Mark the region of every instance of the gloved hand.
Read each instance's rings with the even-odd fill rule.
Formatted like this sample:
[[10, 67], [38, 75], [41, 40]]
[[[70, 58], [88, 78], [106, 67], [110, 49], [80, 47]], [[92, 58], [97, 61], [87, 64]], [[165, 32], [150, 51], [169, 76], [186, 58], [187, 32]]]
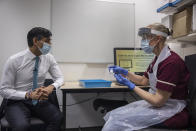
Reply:
[[115, 77], [118, 83], [119, 82], [121, 84], [125, 85], [129, 87], [129, 89], [133, 90], [135, 88], [135, 84], [133, 83], [129, 80], [123, 77], [122, 75], [118, 74], [114, 74]]
[[113, 73], [117, 74], [121, 74], [126, 75], [128, 74], [128, 70], [125, 69], [118, 66], [110, 66], [109, 69], [110, 71], [112, 68], [113, 72]]

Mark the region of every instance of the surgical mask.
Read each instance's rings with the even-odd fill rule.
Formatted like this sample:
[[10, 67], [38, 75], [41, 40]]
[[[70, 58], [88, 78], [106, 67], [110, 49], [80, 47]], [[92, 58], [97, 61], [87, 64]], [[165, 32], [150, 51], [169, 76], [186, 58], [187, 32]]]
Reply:
[[38, 49], [40, 50], [40, 52], [44, 55], [48, 54], [51, 48], [51, 45], [48, 44], [44, 42], [43, 45], [43, 47]]
[[154, 46], [149, 45], [150, 41], [150, 40], [145, 39], [141, 41], [141, 45], [142, 51], [143, 49], [145, 53], [149, 54], [153, 52], [154, 48]]

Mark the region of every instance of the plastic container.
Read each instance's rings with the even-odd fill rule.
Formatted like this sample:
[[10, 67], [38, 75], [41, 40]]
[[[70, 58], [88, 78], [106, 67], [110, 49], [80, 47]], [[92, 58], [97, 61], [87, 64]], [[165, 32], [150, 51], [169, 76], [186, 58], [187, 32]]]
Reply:
[[93, 79], [89, 80], [79, 80], [80, 86], [82, 86], [86, 88], [99, 87], [111, 87], [111, 83], [113, 82], [109, 81], [108, 81], [100, 79]]
[[184, 1], [189, 1], [187, 0], [161, 0], [160, 4], [161, 3], [162, 3], [158, 9], [157, 10], [158, 13], [167, 13], [171, 14], [171, 12], [172, 12], [176, 10], [177, 9], [173, 7], [176, 7]]
[[164, 6], [169, 3], [171, 3], [175, 0], [160, 0], [159, 3], [160, 3], [159, 6], [160, 7]]

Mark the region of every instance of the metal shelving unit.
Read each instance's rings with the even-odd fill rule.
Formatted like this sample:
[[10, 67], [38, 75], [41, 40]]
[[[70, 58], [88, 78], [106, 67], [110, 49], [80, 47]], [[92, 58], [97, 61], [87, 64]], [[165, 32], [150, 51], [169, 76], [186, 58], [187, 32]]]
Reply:
[[[183, 10], [187, 7], [192, 5], [196, 3], [196, 0], [177, 0], [171, 3], [169, 3], [162, 7], [157, 9], [157, 13], [163, 13], [169, 15], [171, 15], [178, 12]], [[196, 33], [191, 33], [185, 36], [173, 39], [174, 38], [170, 38], [169, 37], [168, 42], [172, 42], [174, 43], [179, 42], [183, 42], [196, 43]]]
[[173, 43], [182, 42], [195, 43], [196, 43], [196, 33], [193, 33], [189, 34], [189, 35], [177, 38], [174, 39], [172, 38], [167, 39], [167, 41]]
[[188, 6], [190, 6], [194, 4], [195, 2], [196, 4], [196, 0], [177, 0], [171, 3], [169, 3], [165, 5], [164, 6], [157, 9], [157, 13], [172, 14], [173, 14], [182, 10]]

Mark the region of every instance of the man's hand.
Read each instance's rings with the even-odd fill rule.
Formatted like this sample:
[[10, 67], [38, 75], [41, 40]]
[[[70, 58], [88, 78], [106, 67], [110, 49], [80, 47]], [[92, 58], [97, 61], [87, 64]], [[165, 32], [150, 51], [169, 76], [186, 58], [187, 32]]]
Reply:
[[38, 88], [33, 91], [29, 93], [27, 93], [25, 97], [28, 99], [37, 100], [48, 100], [49, 93], [50, 94], [51, 94], [54, 88], [54, 86], [52, 85], [50, 85], [47, 87], [41, 86], [43, 87]]
[[40, 100], [47, 100], [49, 95], [50, 94], [51, 94], [54, 88], [54, 86], [52, 85], [47, 86], [49, 87], [45, 87], [43, 86], [37, 89], [39, 90], [43, 93], [42, 94], [40, 98]]
[[29, 98], [33, 100], [36, 100], [40, 99], [41, 95], [42, 97], [42, 92], [41, 91], [37, 89], [38, 90], [35, 90], [31, 92], [30, 91]]

